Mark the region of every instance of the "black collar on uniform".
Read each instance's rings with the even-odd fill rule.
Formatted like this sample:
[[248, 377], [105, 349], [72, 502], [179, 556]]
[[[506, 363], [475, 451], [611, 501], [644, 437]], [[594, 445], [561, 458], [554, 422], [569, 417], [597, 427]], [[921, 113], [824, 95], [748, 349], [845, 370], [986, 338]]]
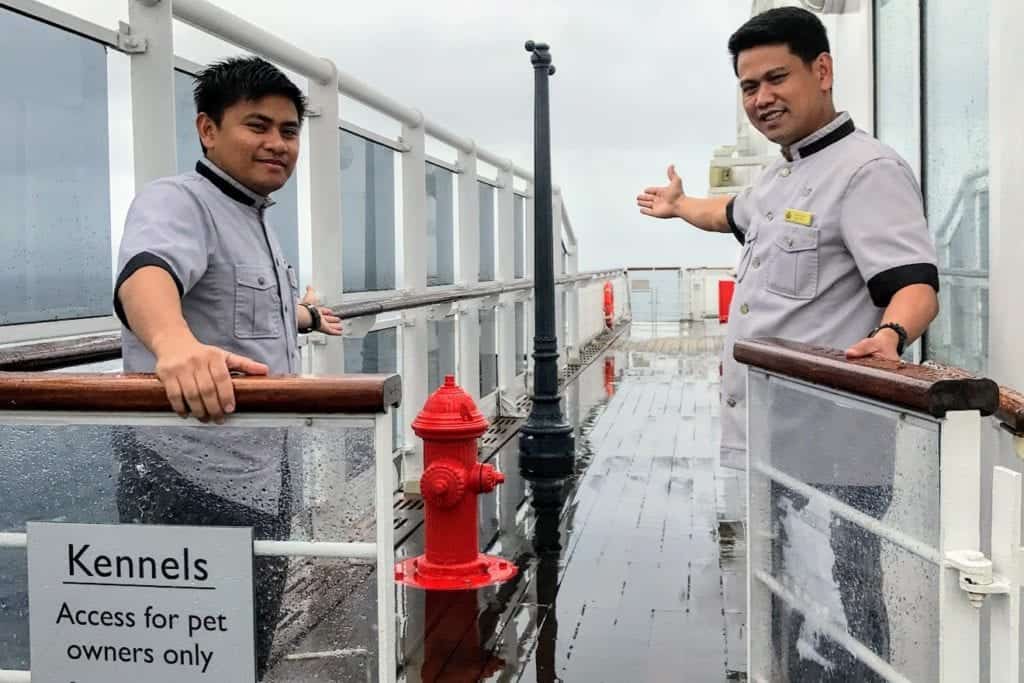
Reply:
[[196, 162], [195, 171], [212, 183], [228, 197], [247, 206], [263, 209], [270, 207], [275, 203], [272, 199], [257, 194], [249, 190], [232, 178], [225, 172], [207, 159], [202, 158]]
[[[793, 161], [807, 157], [819, 152], [855, 132], [856, 127], [848, 112], [842, 112], [827, 125], [791, 146], [788, 151]], [[787, 150], [783, 149], [784, 156]]]

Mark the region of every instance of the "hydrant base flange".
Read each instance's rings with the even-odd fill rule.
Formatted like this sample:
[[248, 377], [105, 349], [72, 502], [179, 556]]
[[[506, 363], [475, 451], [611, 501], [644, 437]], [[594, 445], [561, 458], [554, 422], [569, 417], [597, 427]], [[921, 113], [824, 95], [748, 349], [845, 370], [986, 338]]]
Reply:
[[463, 590], [474, 589], [509, 581], [518, 574], [518, 568], [506, 559], [482, 554], [478, 554], [476, 561], [457, 567], [444, 565], [434, 566], [426, 561], [426, 555], [400, 561], [395, 567], [395, 581], [413, 587], [428, 590]]

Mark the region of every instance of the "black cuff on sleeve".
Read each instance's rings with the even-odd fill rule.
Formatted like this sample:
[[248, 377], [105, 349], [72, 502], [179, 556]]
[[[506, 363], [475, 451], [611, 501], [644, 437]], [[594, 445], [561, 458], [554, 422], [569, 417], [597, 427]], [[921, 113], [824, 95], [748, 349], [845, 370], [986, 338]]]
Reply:
[[179, 296], [183, 296], [184, 290], [182, 283], [169, 264], [162, 258], [149, 252], [141, 252], [130, 259], [118, 276], [114, 289], [113, 306], [116, 316], [127, 329], [131, 329], [121, 302], [119, 298], [119, 290], [123, 283], [142, 267], [155, 266], [163, 269], [170, 274], [178, 290]]
[[873, 302], [878, 308], [888, 306], [892, 298], [900, 289], [913, 284], [928, 284], [937, 292], [939, 291], [939, 282], [937, 266], [926, 262], [895, 267], [873, 276], [867, 284]]
[[734, 219], [734, 208], [735, 196], [728, 203], [726, 207], [726, 215], [728, 223], [732, 233], [741, 245], [745, 245], [745, 235], [739, 228]]

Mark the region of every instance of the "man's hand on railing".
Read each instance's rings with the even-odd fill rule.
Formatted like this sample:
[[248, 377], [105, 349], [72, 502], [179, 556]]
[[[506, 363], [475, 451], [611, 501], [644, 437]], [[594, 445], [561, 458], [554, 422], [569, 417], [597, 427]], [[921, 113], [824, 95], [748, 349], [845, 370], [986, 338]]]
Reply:
[[297, 308], [299, 330], [306, 330], [312, 326], [312, 312], [306, 307], [315, 307], [319, 313], [320, 323], [316, 330], [325, 334], [338, 337], [343, 331], [341, 320], [329, 307], [319, 306], [319, 298], [312, 286], [307, 286], [306, 291]]
[[266, 375], [269, 371], [267, 366], [251, 359], [216, 347], [202, 344], [189, 335], [161, 340], [155, 347], [156, 362], [155, 373], [163, 386], [172, 407], [177, 414], [183, 418], [191, 414], [203, 423], [213, 420], [216, 424], [223, 424], [225, 415], [233, 412], [235, 408], [234, 390], [230, 373], [236, 371], [251, 375]]
[[890, 360], [899, 361], [900, 357], [897, 351], [899, 337], [892, 329], [882, 329], [873, 337], [863, 339], [846, 350], [845, 354], [847, 359], [854, 359], [868, 357], [884, 358]]

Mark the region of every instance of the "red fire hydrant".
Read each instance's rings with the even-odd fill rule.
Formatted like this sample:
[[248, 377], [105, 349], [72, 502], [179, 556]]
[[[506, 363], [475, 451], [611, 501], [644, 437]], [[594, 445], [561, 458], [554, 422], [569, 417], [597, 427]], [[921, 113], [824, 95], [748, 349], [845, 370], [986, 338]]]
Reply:
[[395, 580], [406, 585], [433, 590], [461, 590], [481, 587], [510, 580], [519, 572], [514, 564], [501, 558], [484, 555], [479, 552], [477, 495], [491, 491], [505, 479], [492, 465], [477, 463], [478, 439], [487, 429], [488, 423], [468, 394], [455, 384], [454, 377], [448, 375], [443, 386], [431, 396], [412, 425], [413, 430], [424, 442], [424, 470], [420, 486], [425, 505], [425, 555], [399, 562], [395, 569]]

